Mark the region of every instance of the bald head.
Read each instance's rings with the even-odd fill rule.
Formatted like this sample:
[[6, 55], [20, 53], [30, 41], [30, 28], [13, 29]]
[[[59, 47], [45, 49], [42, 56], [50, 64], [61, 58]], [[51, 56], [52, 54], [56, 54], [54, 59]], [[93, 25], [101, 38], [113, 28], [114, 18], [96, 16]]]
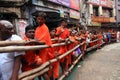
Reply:
[[0, 24], [4, 26], [6, 28], [13, 28], [13, 24], [10, 22], [6, 20], [0, 20]]
[[11, 37], [13, 33], [13, 27], [12, 23], [6, 20], [0, 20], [0, 38], [1, 40], [5, 40]]

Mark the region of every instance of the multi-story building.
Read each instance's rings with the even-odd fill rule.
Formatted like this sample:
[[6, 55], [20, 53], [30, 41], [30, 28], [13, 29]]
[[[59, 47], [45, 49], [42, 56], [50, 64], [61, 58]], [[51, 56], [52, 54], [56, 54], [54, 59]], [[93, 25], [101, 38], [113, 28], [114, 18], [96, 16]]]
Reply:
[[36, 14], [38, 12], [46, 12], [48, 14], [47, 21], [49, 27], [53, 27], [57, 26], [58, 23], [56, 22], [58, 22], [60, 18], [66, 18], [69, 23], [79, 22], [80, 17], [80, 13], [79, 0], [30, 0], [29, 3], [29, 4], [24, 5], [24, 11], [23, 15], [24, 17], [29, 19], [29, 21], [28, 19], [29, 23], [34, 24], [33, 22], [35, 22], [34, 19], [35, 16], [33, 15]]
[[14, 21], [15, 18], [21, 18], [21, 6], [26, 2], [28, 1], [26, 0], [0, 0], [0, 19], [8, 19], [6, 20]]
[[84, 18], [86, 18], [87, 26], [93, 26], [94, 29], [97, 25], [97, 29], [99, 25], [99, 27], [107, 27], [105, 28], [110, 27], [117, 27], [114, 25], [116, 21], [115, 18], [116, 14], [115, 13], [115, 1], [113, 0], [86, 0], [88, 1], [84, 0], [87, 1], [85, 3], [87, 7], [84, 8], [88, 8], [83, 12], [81, 12], [85, 14], [84, 15], [88, 16]]
[[46, 12], [48, 14], [47, 17], [47, 23], [48, 27], [57, 27], [61, 18], [66, 18], [69, 23], [74, 23], [74, 24], [79, 22], [80, 16], [80, 7], [79, 0], [0, 0], [0, 19], [5, 19], [10, 21], [14, 23], [15, 23], [16, 29], [18, 34], [23, 35], [24, 35], [24, 29], [28, 22], [28, 24], [36, 25], [35, 13], [36, 14], [38, 12]]
[[[21, 32], [23, 30], [23, 26], [26, 26], [28, 24], [24, 21], [22, 21], [23, 17], [21, 16], [22, 14], [22, 8], [21, 7], [29, 0], [0, 0], [0, 20], [7, 20], [11, 21], [14, 25], [16, 29], [15, 31], [19, 34], [20, 34], [20, 33], [19, 29], [20, 30], [19, 28], [21, 28]], [[21, 35], [25, 33], [23, 31]]]
[[117, 27], [120, 27], [120, 0], [116, 0], [116, 21]]

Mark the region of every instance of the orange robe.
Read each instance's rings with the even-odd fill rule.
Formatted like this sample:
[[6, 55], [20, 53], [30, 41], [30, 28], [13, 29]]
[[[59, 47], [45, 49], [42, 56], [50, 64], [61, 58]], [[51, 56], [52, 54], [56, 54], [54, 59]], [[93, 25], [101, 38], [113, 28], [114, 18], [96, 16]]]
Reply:
[[97, 47], [100, 47], [102, 43], [102, 35], [100, 34], [98, 34], [98, 38], [99, 40], [97, 42], [99, 46]]
[[[61, 27], [58, 27], [56, 30], [58, 31], [56, 31], [56, 34], [60, 34], [59, 36], [59, 38], [65, 39], [68, 38], [69, 34], [70, 34], [69, 30], [67, 28], [64, 28], [64, 31], [62, 32], [62, 28]], [[64, 64], [65, 67], [64, 68], [68, 69], [68, 62], [70, 62], [68, 61], [68, 56], [65, 57], [65, 58], [63, 58], [59, 61]], [[60, 54], [64, 54], [65, 52], [67, 52], [67, 46], [65, 45], [65, 46], [61, 46], [59, 47], [59, 51], [58, 51]], [[62, 33], [61, 32], [62, 32]], [[61, 33], [61, 34], [60, 33]]]
[[[66, 39], [69, 35], [70, 33], [68, 29], [66, 28], [65, 27], [64, 32], [61, 33], [61, 31], [62, 29], [63, 28], [59, 27], [55, 30], [57, 30], [56, 33], [57, 34], [62, 33], [59, 35], [59, 38]], [[66, 46], [61, 46], [59, 52], [61, 54], [65, 53], [67, 50]]]
[[[26, 50], [26, 54], [23, 56], [22, 60], [23, 58], [25, 62], [28, 62], [26, 63], [22, 63], [22, 70], [23, 72], [26, 71], [30, 70], [34, 68], [33, 66], [29, 66], [33, 63], [34, 63], [34, 62], [36, 58], [36, 54], [34, 50], [28, 50], [27, 52]], [[28, 40], [27, 36], [26, 38], [25, 36], [24, 40]], [[30, 45], [25, 45], [28, 46], [32, 46]]]
[[[58, 34], [61, 33], [59, 36], [60, 38], [65, 39], [69, 36], [70, 33], [69, 30], [67, 28], [64, 28], [64, 32], [62, 32], [62, 28], [61, 27], [59, 27], [56, 29], [57, 31], [56, 31], [56, 34]], [[62, 32], [62, 33], [61, 32]]]
[[[62, 32], [62, 28], [60, 27], [57, 28], [56, 30], [58, 31], [56, 31], [56, 34], [60, 34], [59, 36], [59, 38], [66, 39], [69, 35], [70, 34], [69, 30], [66, 28], [64, 29], [64, 32]], [[60, 54], [63, 54], [63, 53], [67, 52], [67, 47], [66, 46], [62, 46], [60, 47], [59, 51], [58, 51]], [[62, 33], [61, 32], [62, 32]], [[61, 34], [60, 33], [61, 33]], [[63, 61], [63, 60], [62, 60]]]
[[[75, 36], [69, 36], [69, 39], [73, 41], [74, 41], [74, 42], [68, 45], [68, 50], [69, 50], [75, 47], [75, 46], [77, 42], [75, 39]], [[70, 64], [70, 66], [72, 62], [72, 58], [73, 52], [72, 53], [68, 55], [68, 64]]]
[[81, 38], [81, 43], [83, 42], [85, 43], [81, 46], [81, 50], [86, 51], [86, 36], [83, 34], [82, 33], [79, 37]]
[[105, 43], [108, 43], [108, 39], [106, 38], [104, 38]]
[[[44, 24], [42, 25], [37, 27], [35, 33], [35, 39], [38, 39], [39, 41], [46, 42], [44, 43], [50, 46], [52, 46], [52, 44], [50, 34], [48, 29], [46, 25]], [[46, 49], [40, 49], [39, 54], [40, 58], [41, 58], [43, 63], [45, 63], [48, 59], [48, 48], [44, 48]]]
[[93, 47], [94, 46], [94, 42], [90, 42], [92, 43], [89, 43], [90, 47]]
[[[89, 44], [91, 48], [92, 47], [95, 45], [95, 42], [90, 42]], [[93, 41], [93, 37], [94, 38], [92, 35], [91, 40], [92, 41]]]
[[[59, 77], [59, 61], [57, 61], [51, 64], [53, 68], [49, 71], [49, 76], [52, 76], [53, 73], [54, 80], [55, 79]], [[56, 52], [58, 52], [59, 47], [53, 47], [49, 48], [48, 52], [49, 60], [50, 60], [56, 57], [55, 51]], [[54, 40], [52, 44], [55, 44], [57, 42], [55, 41]]]
[[73, 41], [74, 41], [74, 42], [68, 45], [68, 50], [69, 50], [75, 47], [75, 44], [78, 42], [76, 41], [74, 36], [69, 36], [69, 39]]

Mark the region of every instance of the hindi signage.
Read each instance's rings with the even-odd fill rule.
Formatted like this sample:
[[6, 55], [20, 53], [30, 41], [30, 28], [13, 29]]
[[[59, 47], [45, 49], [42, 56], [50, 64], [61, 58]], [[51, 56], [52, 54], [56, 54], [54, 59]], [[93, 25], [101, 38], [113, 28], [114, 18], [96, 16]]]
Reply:
[[77, 10], [81, 9], [80, 8], [80, 4], [79, 6], [80, 2], [77, 0], [70, 0], [70, 8]]
[[58, 4], [59, 4], [69, 7], [70, 5], [70, 0], [47, 0]]
[[70, 10], [70, 17], [76, 19], [80, 19], [80, 13], [74, 10]]
[[110, 18], [108, 17], [92, 17], [92, 21], [95, 22], [110, 22]]
[[113, 8], [112, 7], [113, 4], [112, 1], [108, 0], [90, 0], [88, 3], [95, 5], [107, 7]]

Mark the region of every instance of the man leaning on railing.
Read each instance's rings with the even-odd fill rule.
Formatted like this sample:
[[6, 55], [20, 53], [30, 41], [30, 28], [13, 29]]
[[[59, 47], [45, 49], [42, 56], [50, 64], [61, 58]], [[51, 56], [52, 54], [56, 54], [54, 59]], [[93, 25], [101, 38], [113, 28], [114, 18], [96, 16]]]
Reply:
[[[20, 63], [21, 55], [25, 54], [23, 53], [25, 52], [2, 52], [4, 53], [0, 53], [0, 61], [1, 59], [0, 64], [0, 80], [17, 80], [18, 78], [18, 74], [20, 71], [20, 65], [21, 61]], [[0, 20], [0, 41], [11, 41], [18, 40], [22, 40], [18, 35], [14, 34], [13, 33], [13, 25], [8, 21], [4, 20]]]

